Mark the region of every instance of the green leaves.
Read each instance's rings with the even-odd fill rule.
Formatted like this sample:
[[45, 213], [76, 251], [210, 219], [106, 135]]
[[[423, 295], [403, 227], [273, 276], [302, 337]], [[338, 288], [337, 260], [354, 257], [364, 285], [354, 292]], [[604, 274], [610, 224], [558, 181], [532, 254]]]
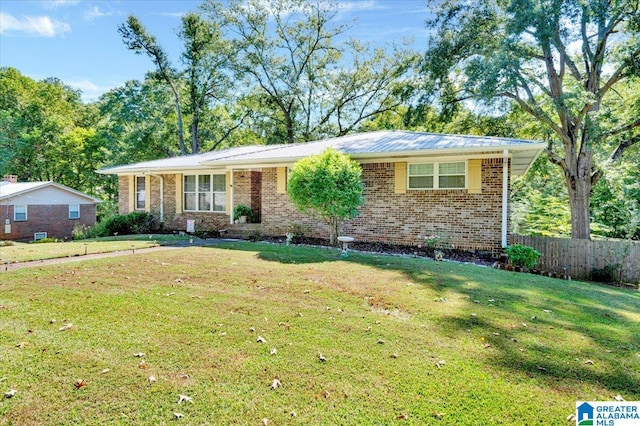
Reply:
[[359, 213], [358, 207], [364, 202], [360, 165], [347, 156], [332, 149], [327, 149], [322, 154], [304, 158], [296, 163], [290, 174], [287, 188], [289, 196], [296, 208], [304, 213], [324, 220], [330, 227], [330, 239], [334, 244], [339, 222], [356, 217]]

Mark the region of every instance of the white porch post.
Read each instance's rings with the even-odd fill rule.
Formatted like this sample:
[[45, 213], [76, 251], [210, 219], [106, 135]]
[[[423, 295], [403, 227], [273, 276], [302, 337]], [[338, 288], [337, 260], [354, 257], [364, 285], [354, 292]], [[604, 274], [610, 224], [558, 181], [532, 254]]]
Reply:
[[229, 169], [230, 179], [230, 198], [229, 196], [230, 203], [229, 209], [230, 211], [230, 215], [229, 213], [230, 220], [229, 224], [234, 224], [233, 210], [234, 202], [234, 173], [233, 169]]
[[507, 234], [508, 230], [508, 197], [509, 175], [508, 164], [509, 166], [509, 150], [505, 149], [503, 152], [503, 188], [502, 199], [502, 239], [501, 243], [503, 248], [507, 246], [508, 244]]

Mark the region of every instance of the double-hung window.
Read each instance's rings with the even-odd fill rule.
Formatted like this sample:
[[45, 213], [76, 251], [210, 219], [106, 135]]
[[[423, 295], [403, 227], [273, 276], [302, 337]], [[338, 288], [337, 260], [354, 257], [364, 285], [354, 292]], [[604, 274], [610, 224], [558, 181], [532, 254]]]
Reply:
[[224, 174], [202, 174], [200, 175], [185, 175], [183, 184], [184, 200], [184, 209], [188, 211], [205, 211], [222, 212], [226, 211], [226, 178]]
[[136, 180], [135, 208], [138, 210], [144, 210], [146, 206], [146, 198], [145, 177], [143, 176], [137, 176]]
[[25, 205], [15, 205], [14, 208], [14, 221], [26, 221], [27, 219], [27, 206]]
[[80, 217], [80, 208], [79, 204], [70, 204], [69, 207], [69, 219], [79, 219]]
[[408, 171], [408, 189], [414, 190], [437, 189], [465, 189], [466, 185], [466, 162], [435, 162], [431, 163], [417, 163], [409, 164]]

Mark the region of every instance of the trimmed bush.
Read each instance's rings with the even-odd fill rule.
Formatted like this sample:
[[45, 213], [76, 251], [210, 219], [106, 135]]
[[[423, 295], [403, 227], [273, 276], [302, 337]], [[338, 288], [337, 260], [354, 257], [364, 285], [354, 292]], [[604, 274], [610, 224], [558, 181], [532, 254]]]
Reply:
[[511, 245], [505, 248], [505, 252], [508, 256], [508, 260], [512, 265], [521, 267], [525, 267], [529, 269], [533, 268], [541, 254], [541, 253], [531, 247], [518, 244], [514, 244], [516, 245]]
[[156, 231], [159, 227], [157, 221], [153, 215], [146, 212], [134, 212], [124, 215], [117, 215], [109, 217], [96, 226], [96, 233], [101, 235], [94, 235], [97, 236], [104, 236], [123, 235], [149, 233]]

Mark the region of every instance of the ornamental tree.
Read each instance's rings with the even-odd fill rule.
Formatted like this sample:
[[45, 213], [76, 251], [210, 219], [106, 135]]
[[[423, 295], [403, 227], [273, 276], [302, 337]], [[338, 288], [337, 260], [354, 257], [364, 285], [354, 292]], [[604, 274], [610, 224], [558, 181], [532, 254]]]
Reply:
[[344, 220], [353, 219], [360, 213], [358, 209], [364, 201], [363, 186], [361, 179], [361, 166], [346, 155], [332, 149], [327, 149], [321, 154], [305, 158], [297, 162], [291, 171], [288, 182], [288, 194], [295, 207], [301, 212], [317, 219], [324, 221], [329, 227], [330, 244], [335, 246], [339, 226]]

